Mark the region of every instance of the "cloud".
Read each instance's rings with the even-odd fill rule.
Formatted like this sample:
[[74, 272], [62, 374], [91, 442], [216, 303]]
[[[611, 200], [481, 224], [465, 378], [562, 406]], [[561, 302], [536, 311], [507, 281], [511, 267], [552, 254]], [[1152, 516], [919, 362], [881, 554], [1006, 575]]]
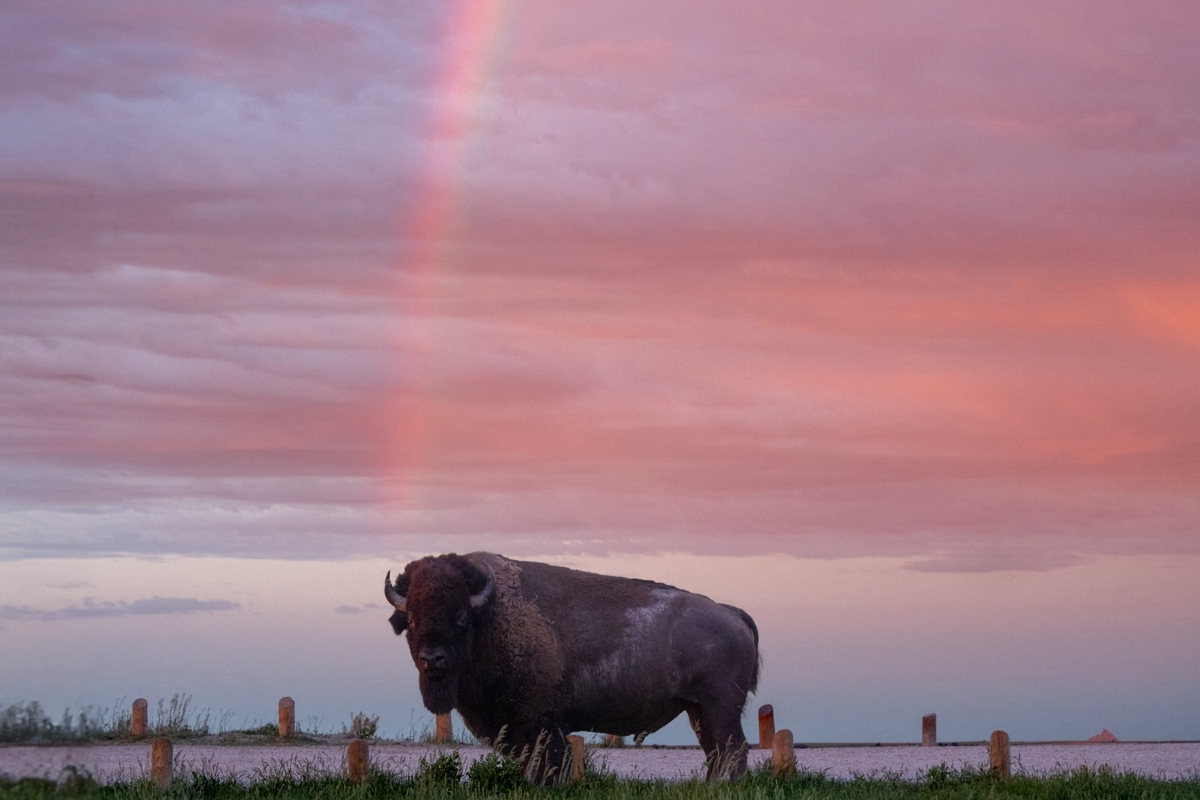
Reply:
[[192, 613], [235, 610], [241, 607], [239, 603], [225, 600], [201, 600], [193, 598], [165, 597], [156, 596], [132, 601], [86, 601], [80, 606], [72, 606], [55, 609], [40, 609], [27, 606], [0, 605], [0, 619], [11, 621], [58, 621], [71, 619], [151, 615], [176, 615]]
[[[1042, 532], [1040, 546], [936, 564], [1047, 563], [1090, 552], [1167, 552], [1190, 547], [1189, 457], [1200, 438], [1191, 410], [1190, 333], [1177, 309], [1148, 314], [1146, 300], [1160, 295], [1123, 284], [1067, 295], [1045, 284], [903, 280], [872, 284], [800, 268], [734, 274], [719, 283], [682, 288], [656, 278], [641, 282], [488, 280], [444, 285], [437, 340], [423, 344], [407, 320], [386, 314], [387, 300], [322, 294], [306, 286], [268, 287], [250, 279], [122, 266], [76, 282], [41, 315], [22, 310], [19, 293], [4, 325], [29, 329], [7, 353], [6, 382], [39, 402], [10, 409], [9, 443], [4, 539], [9, 553], [124, 552], [319, 556], [336, 536], [340, 552], [365, 554], [437, 531], [421, 549], [569, 549], [725, 551], [740, 547], [802, 555], [920, 555]], [[1111, 386], [1108, 375], [1119, 368], [1129, 382]]]
[[[8, 134], [0, 165], [0, 539], [5, 557], [84, 552], [324, 555], [333, 536], [344, 554], [452, 540], [499, 550], [565, 547], [722, 551], [742, 542], [767, 552], [911, 555], [916, 569], [1021, 562], [1003, 543], [1037, 530], [1048, 539], [1027, 563], [1047, 565], [1091, 551], [1189, 550], [1195, 523], [1200, 292], [1193, 273], [1200, 191], [1190, 60], [1196, 25], [1185, 4], [1094, 4], [1087, 13], [1023, 3], [977, 8], [931, 1], [871, 10], [788, 2], [731, 13], [721, 4], [665, 4], [652, 14], [627, 2], [514, 4], [496, 34], [455, 30], [447, 4], [417, 2], [400, 15], [372, 3], [254, 8], [211, 0], [152, 13], [123, 1], [79, 12], [72, 4], [15, 2], [0, 12], [0, 123]], [[475, 37], [490, 47], [471, 97], [447, 86], [449, 43]]]
[[386, 609], [388, 607], [381, 604], [369, 603], [359, 606], [345, 605], [341, 605], [334, 609], [335, 612], [341, 614], [356, 614]]

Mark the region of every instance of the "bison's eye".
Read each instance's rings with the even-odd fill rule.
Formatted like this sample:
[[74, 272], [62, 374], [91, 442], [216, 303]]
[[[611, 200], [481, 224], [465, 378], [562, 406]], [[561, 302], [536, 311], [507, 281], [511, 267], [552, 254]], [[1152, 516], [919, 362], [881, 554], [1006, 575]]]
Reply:
[[456, 626], [459, 631], [463, 631], [467, 627], [469, 619], [468, 613], [464, 609], [458, 616], [456, 620]]

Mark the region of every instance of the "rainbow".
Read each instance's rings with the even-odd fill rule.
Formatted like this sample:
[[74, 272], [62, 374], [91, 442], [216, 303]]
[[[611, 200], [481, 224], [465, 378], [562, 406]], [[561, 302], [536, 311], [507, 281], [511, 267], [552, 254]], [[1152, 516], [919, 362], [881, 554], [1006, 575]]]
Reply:
[[501, 51], [503, 23], [509, 0], [458, 0], [452, 11], [445, 40], [445, 56], [437, 83], [435, 110], [424, 132], [426, 138], [444, 143], [447, 155], [436, 164], [430, 164], [423, 189], [429, 191], [404, 231], [421, 242], [434, 244], [436, 253], [452, 233], [458, 218], [461, 182], [469, 163], [478, 114], [492, 68]]
[[463, 186], [472, 158], [472, 149], [479, 139], [477, 122], [490, 77], [504, 48], [506, 24], [511, 0], [451, 0], [443, 41], [443, 57], [435, 87], [434, 111], [420, 132], [423, 140], [436, 143], [439, 156], [426, 164], [415, 193], [418, 199], [411, 213], [401, 221], [399, 234], [407, 249], [403, 264], [401, 312], [424, 321], [417, 343], [414, 366], [404, 377], [405, 395], [399, 399], [399, 418], [392, 434], [386, 469], [392, 489], [390, 498], [412, 507], [414, 484], [411, 477], [431, 449], [431, 430], [437, 427], [428, 397], [429, 367], [441, 337], [436, 329], [444, 286], [451, 260], [451, 246], [462, 224]]

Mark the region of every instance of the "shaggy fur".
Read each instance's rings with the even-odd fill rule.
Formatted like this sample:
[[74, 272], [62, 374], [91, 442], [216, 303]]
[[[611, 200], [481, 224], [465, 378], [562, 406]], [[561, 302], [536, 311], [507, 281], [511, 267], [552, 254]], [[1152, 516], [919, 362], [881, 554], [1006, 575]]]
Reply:
[[[758, 632], [753, 620], [742, 610], [659, 583], [599, 575], [533, 562], [514, 561], [490, 553], [429, 557], [410, 563], [394, 584], [405, 605], [390, 618], [396, 634], [406, 631], [424, 702], [435, 714], [457, 709], [471, 733], [522, 758], [531, 779], [552, 783], [567, 758], [566, 734], [576, 730], [625, 735], [653, 732], [681, 713], [687, 713], [709, 760], [709, 775], [739, 776], [745, 771], [746, 747], [740, 719], [748, 692], [755, 690], [759, 671]], [[495, 586], [490, 597], [473, 608], [471, 598], [484, 592], [490, 573]]]

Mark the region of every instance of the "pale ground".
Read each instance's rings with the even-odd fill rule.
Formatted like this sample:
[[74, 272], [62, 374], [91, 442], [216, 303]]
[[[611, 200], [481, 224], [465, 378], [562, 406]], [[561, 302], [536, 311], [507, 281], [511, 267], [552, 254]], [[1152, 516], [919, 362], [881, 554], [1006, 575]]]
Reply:
[[[1120, 772], [1131, 771], [1155, 777], [1200, 777], [1200, 743], [1118, 743], [1014, 745], [1012, 751], [1013, 772], [1032, 774], [1056, 773], [1082, 766], [1093, 767], [1107, 765]], [[339, 772], [345, 769], [345, 746], [330, 745], [221, 746], [180, 742], [175, 745], [176, 775], [188, 769], [223, 775], [233, 773], [245, 780], [282, 770], [301, 772]], [[799, 768], [824, 772], [833, 777], [848, 778], [858, 774], [898, 773], [909, 780], [942, 763], [952, 768], [986, 766], [988, 754], [983, 746], [921, 748], [913, 746], [807, 748], [795, 750]], [[103, 782], [139, 777], [147, 773], [150, 757], [150, 743], [54, 747], [26, 746], [0, 746], [0, 773], [13, 778], [28, 776], [57, 778], [65, 766], [73, 766]], [[700, 775], [703, 760], [698, 748], [625, 748], [590, 750], [593, 763], [619, 775], [647, 779], [684, 779]], [[458, 749], [465, 766], [488, 751], [480, 747], [462, 746], [451, 748], [406, 744], [372, 744], [370, 754], [371, 766], [402, 773], [414, 773], [422, 756], [430, 761], [445, 749]], [[767, 751], [753, 750], [750, 755], [751, 765], [771, 756]]]

